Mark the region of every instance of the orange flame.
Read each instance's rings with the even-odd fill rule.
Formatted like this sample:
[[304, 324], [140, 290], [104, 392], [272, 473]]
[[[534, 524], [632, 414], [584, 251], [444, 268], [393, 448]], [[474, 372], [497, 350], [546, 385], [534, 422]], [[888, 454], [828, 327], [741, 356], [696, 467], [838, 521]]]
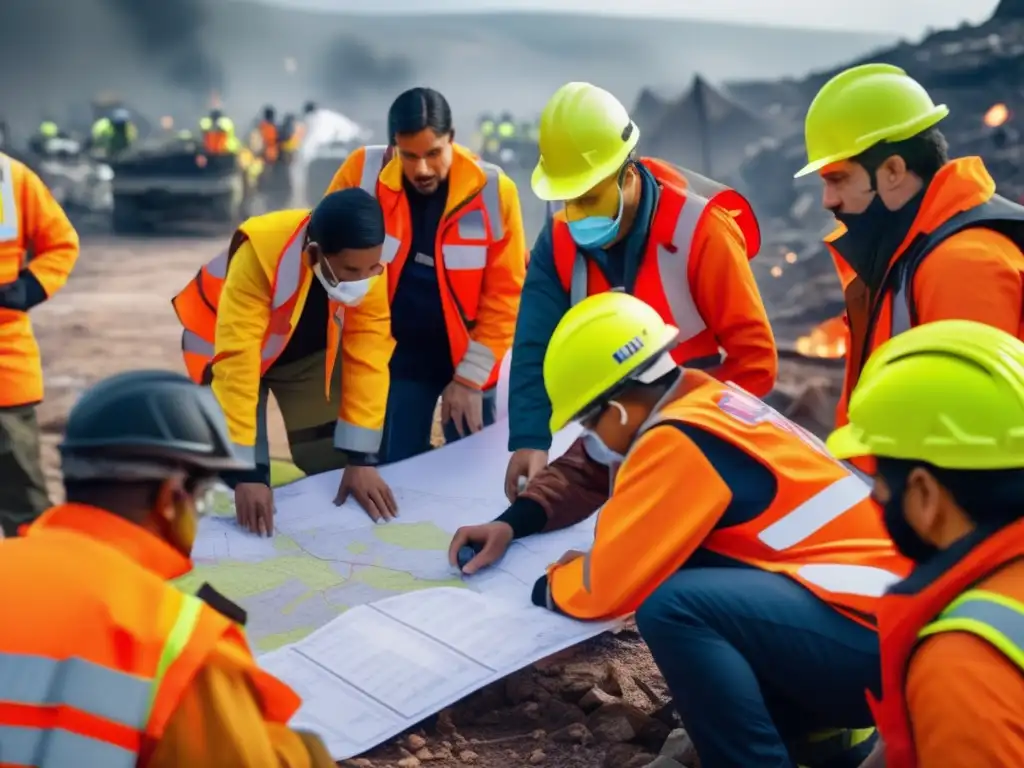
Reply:
[[991, 128], [996, 128], [1007, 122], [1011, 117], [1010, 111], [1006, 104], [1002, 103], [997, 103], [990, 107], [985, 114], [983, 120], [984, 124]]
[[796, 349], [798, 353], [806, 357], [837, 359], [846, 356], [848, 332], [842, 315], [824, 321], [812, 329], [810, 333], [797, 339], [796, 344]]

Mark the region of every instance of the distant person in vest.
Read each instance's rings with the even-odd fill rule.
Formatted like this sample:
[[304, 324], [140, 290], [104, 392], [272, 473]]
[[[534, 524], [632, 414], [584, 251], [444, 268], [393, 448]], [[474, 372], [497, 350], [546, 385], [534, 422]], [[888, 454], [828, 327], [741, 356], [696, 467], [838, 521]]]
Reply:
[[[896, 553], [863, 481], [829, 455], [822, 443], [745, 391], [697, 369], [679, 368], [671, 355], [681, 332], [638, 298], [613, 291], [589, 297], [568, 311], [554, 332], [544, 362], [544, 381], [552, 404], [551, 431], [579, 422], [588, 454], [614, 471], [614, 489], [601, 511], [590, 552], [568, 552], [534, 585], [533, 602], [583, 621], [622, 617], [635, 611], [637, 626], [664, 676], [704, 768], [752, 768], [756, 766], [858, 766], [872, 747], [871, 716], [863, 691], [879, 685], [879, 646], [873, 614], [884, 589], [909, 572], [909, 562]], [[469, 544], [481, 551], [464, 569], [471, 573], [500, 555], [509, 540], [572, 524], [578, 520], [533, 518], [523, 515], [457, 531], [452, 549]]]
[[266, 413], [268, 395], [272, 393], [285, 423], [293, 463], [308, 475], [344, 468], [335, 502], [341, 505], [351, 494], [375, 521], [383, 522], [396, 514], [395, 498], [376, 469], [389, 387], [388, 363], [393, 349], [381, 254], [385, 238], [383, 216], [377, 201], [360, 189], [331, 193], [313, 211], [287, 210], [256, 216], [241, 224], [226, 252], [206, 264], [172, 302], [184, 328], [182, 344], [186, 367], [194, 382], [209, 383], [225, 413], [232, 440], [240, 452], [254, 459], [255, 469], [225, 477], [234, 488], [237, 520], [251, 531], [270, 536], [274, 528]]
[[493, 423], [496, 414], [495, 389], [501, 360], [511, 346], [525, 272], [527, 254], [519, 198], [514, 182], [495, 166], [479, 161], [469, 150], [456, 143], [451, 110], [443, 95], [429, 88], [415, 88], [401, 94], [391, 106], [388, 118], [389, 141], [394, 145], [393, 157], [385, 163], [386, 145], [356, 149], [341, 166], [328, 190], [359, 186], [378, 197], [385, 214], [387, 237], [384, 256], [396, 348], [391, 363], [391, 387], [382, 453], [384, 461], [395, 462], [429, 450], [433, 420], [439, 397], [445, 440], [451, 442]]
[[[587, 296], [612, 289], [624, 290], [655, 307], [666, 321], [680, 328], [679, 342], [672, 354], [677, 362], [709, 370], [718, 380], [735, 382], [756, 396], [766, 395], [774, 385], [778, 365], [775, 341], [749, 262], [761, 246], [758, 226], [750, 206], [738, 193], [656, 159], [634, 157], [640, 131], [620, 102], [609, 92], [588, 83], [573, 82], [559, 89], [544, 108], [539, 129], [540, 160], [533, 174], [533, 190], [541, 200], [562, 203], [533, 246], [511, 363], [509, 450], [513, 453], [506, 477], [506, 495], [513, 501], [524, 478], [529, 480], [546, 467], [551, 439], [548, 424], [551, 407], [543, 387], [542, 363], [552, 331], [569, 308]], [[575, 446], [564, 460], [581, 461], [581, 446]]]
[[52, 297], [65, 285], [79, 257], [79, 237], [64, 212], [40, 178], [23, 164], [0, 152], [0, 528], [5, 536], [15, 536], [20, 525], [31, 522], [49, 506], [45, 477], [41, 463], [39, 430], [36, 409], [44, 396], [43, 368], [30, 317], [31, 311]]
[[211, 109], [209, 114], [201, 119], [199, 124], [203, 140], [204, 151], [210, 155], [235, 154], [240, 150], [240, 144], [237, 138], [233, 121], [218, 108]]
[[882, 345], [868, 361], [850, 399], [849, 424], [829, 437], [828, 447], [843, 459], [869, 455], [877, 460], [874, 495], [884, 511], [884, 521], [898, 549], [917, 564], [912, 574], [883, 597], [878, 615], [882, 657], [882, 700], [871, 702], [885, 747], [886, 768], [971, 768], [1024, 765], [1024, 403], [1024, 343], [1001, 330], [972, 321], [948, 320], [917, 327]]
[[301, 699], [287, 686], [259, 668], [244, 635], [245, 612], [205, 584], [197, 596], [185, 595], [168, 581], [191, 571], [190, 555], [199, 521], [218, 473], [252, 466], [231, 445], [222, 413], [210, 392], [169, 371], [135, 371], [111, 377], [86, 392], [72, 409], [60, 449], [67, 502], [49, 510], [29, 528], [24, 538], [0, 542], [0, 580], [11, 587], [0, 591], [0, 612], [9, 619], [0, 623], [0, 676], [4, 680], [0, 713], [0, 758], [6, 766], [124, 766], [218, 768], [225, 766], [280, 766], [318, 768], [334, 765], [318, 735], [290, 730], [287, 725]]
[[[823, 181], [823, 206], [834, 214], [839, 226], [825, 239], [845, 291], [849, 339], [844, 386], [837, 412], [837, 424], [846, 424], [847, 400], [871, 352], [886, 340], [916, 325], [943, 319], [966, 319], [984, 322], [1021, 338], [1024, 324], [1024, 208], [995, 194], [995, 183], [979, 157], [948, 158], [946, 140], [936, 126], [950, 112], [945, 105], [935, 105], [922, 86], [897, 67], [886, 64], [866, 64], [839, 73], [822, 87], [809, 108], [805, 125], [808, 164], [795, 175], [799, 177], [817, 172]], [[871, 462], [857, 461], [868, 471]]]

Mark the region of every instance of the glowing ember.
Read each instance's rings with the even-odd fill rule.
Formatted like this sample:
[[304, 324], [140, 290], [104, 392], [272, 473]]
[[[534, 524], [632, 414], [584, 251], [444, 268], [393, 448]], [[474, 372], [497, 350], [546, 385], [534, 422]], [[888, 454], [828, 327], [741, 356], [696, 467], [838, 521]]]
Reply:
[[983, 120], [985, 125], [991, 128], [995, 128], [1000, 126], [1007, 122], [1010, 118], [1010, 111], [1006, 104], [1002, 103], [997, 103], [989, 108], [985, 114]]
[[806, 357], [837, 359], [844, 357], [847, 351], [848, 341], [848, 331], [842, 315], [825, 321], [817, 326], [808, 334], [797, 339], [796, 344], [797, 352]]

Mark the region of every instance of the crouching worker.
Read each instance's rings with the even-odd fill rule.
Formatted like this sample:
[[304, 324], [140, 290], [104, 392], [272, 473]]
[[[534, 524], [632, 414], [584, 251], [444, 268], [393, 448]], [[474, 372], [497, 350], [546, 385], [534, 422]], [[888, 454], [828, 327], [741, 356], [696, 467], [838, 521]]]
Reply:
[[0, 763], [12, 766], [102, 766], [106, 768], [147, 768], [247, 766], [322, 768], [335, 765], [318, 737], [286, 727], [301, 702], [291, 688], [259, 669], [243, 633], [244, 612], [206, 586], [193, 598], [167, 582], [192, 570], [189, 557], [208, 494], [218, 474], [252, 466], [234, 450], [222, 414], [212, 394], [181, 375], [165, 371], [139, 371], [116, 375], [87, 391], [71, 411], [60, 450], [67, 503], [47, 510], [20, 538], [0, 541], [0, 583], [14, 587], [0, 591], [0, 615], [19, 619], [0, 621]]
[[897, 548], [917, 564], [912, 574], [883, 597], [878, 613], [882, 664], [882, 699], [874, 704], [875, 719], [885, 746], [886, 768], [971, 768], [1024, 765], [1024, 349], [1024, 343], [1002, 330], [972, 321], [946, 320], [915, 327], [881, 346], [870, 358], [849, 403], [850, 424], [830, 436], [828, 446], [836, 456], [878, 458], [874, 494], [884, 510], [884, 521]]
[[340, 505], [351, 493], [376, 522], [392, 518], [397, 511], [392, 493], [376, 470], [389, 388], [389, 362], [394, 346], [381, 254], [385, 236], [383, 214], [375, 198], [360, 189], [347, 189], [326, 196], [314, 210], [285, 210], [251, 218], [235, 232], [228, 250], [203, 267], [172, 303], [184, 328], [182, 344], [186, 367], [194, 381], [210, 384], [226, 416], [232, 440], [240, 451], [254, 460], [256, 470], [231, 476], [239, 522], [252, 531], [270, 535], [273, 529], [266, 417], [267, 393], [273, 394], [283, 416], [294, 463], [308, 475], [345, 467], [335, 502]]
[[[870, 750], [873, 739], [872, 726], [864, 690], [879, 683], [879, 652], [873, 612], [884, 589], [907, 572], [909, 564], [897, 554], [870, 499], [868, 486], [827, 454], [822, 443], [748, 393], [695, 370], [677, 367], [670, 354], [679, 332], [639, 299], [622, 293], [605, 293], [585, 299], [566, 314], [554, 333], [544, 363], [544, 380], [553, 408], [550, 426], [553, 432], [576, 420], [584, 426], [583, 442], [590, 459], [612, 468], [613, 490], [598, 519], [594, 544], [589, 553], [569, 552], [534, 586], [533, 602], [581, 620], [596, 620], [636, 613], [637, 625], [667, 682], [705, 768], [748, 768], [802, 765], [856, 766]], [[508, 518], [457, 532], [453, 550], [468, 542], [478, 546], [486, 562], [512, 538], [554, 528], [546, 519]]]

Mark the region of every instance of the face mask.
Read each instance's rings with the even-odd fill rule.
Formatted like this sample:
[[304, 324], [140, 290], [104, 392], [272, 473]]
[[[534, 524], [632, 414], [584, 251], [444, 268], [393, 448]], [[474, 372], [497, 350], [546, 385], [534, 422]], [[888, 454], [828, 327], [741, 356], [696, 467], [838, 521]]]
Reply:
[[923, 196], [923, 192], [896, 211], [887, 208], [877, 192], [864, 212], [856, 214], [833, 211], [834, 217], [846, 227], [847, 231], [835, 244], [841, 255], [871, 288], [877, 289], [886, 273], [892, 256], [909, 231], [917, 215]]
[[[595, 431], [585, 428], [581, 436], [584, 451], [594, 461], [605, 466], [619, 465], [624, 462], [625, 456], [611, 449]], [[620, 416], [620, 424], [624, 427], [628, 420], [627, 412], [621, 404], [615, 401], [610, 401], [609, 406], [618, 409]]]
[[883, 478], [890, 491], [889, 501], [883, 505], [883, 522], [896, 548], [902, 555], [919, 564], [929, 560], [940, 550], [920, 537], [907, 521], [904, 511], [903, 501], [907, 488], [908, 472], [902, 470], [898, 473], [879, 469], [879, 473]]
[[583, 447], [587, 455], [594, 461], [605, 466], [624, 463], [624, 455], [612, 450], [607, 446], [599, 435], [590, 430], [584, 430], [582, 435]]
[[355, 281], [344, 281], [333, 284], [325, 278], [320, 263], [313, 265], [313, 271], [319, 281], [324, 288], [330, 299], [347, 306], [354, 306], [359, 304], [367, 294], [378, 276]]
[[618, 188], [619, 205], [617, 214], [614, 219], [604, 216], [590, 216], [577, 220], [568, 222], [570, 234], [576, 244], [583, 248], [594, 249], [603, 247], [614, 241], [619, 234], [624, 210], [624, 196], [620, 184]]

